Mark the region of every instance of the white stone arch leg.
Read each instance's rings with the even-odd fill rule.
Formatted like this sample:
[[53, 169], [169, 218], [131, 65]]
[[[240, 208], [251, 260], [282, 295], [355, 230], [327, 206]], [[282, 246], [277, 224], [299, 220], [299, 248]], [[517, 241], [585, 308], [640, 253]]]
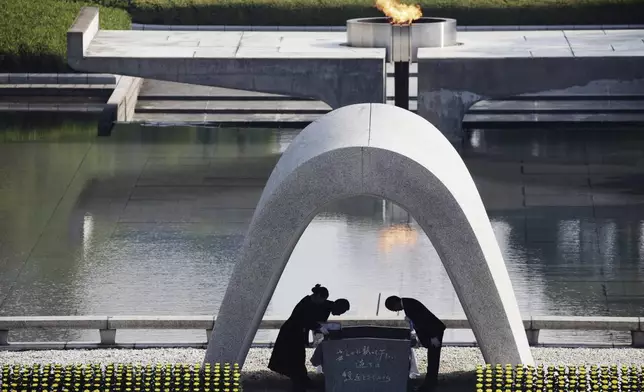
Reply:
[[255, 334], [292, 251], [303, 232], [315, 215], [327, 204], [338, 199], [359, 195], [370, 195], [392, 200], [410, 212], [432, 241], [454, 286], [486, 361], [490, 363], [532, 364], [533, 360], [508, 273], [490, 223], [477, 189], [463, 161], [451, 144], [435, 127], [414, 113], [390, 105], [378, 104], [359, 104], [341, 108], [326, 115], [303, 130], [283, 154], [270, 177], [254, 214], [215, 324], [205, 358], [206, 362], [235, 362], [243, 364]]

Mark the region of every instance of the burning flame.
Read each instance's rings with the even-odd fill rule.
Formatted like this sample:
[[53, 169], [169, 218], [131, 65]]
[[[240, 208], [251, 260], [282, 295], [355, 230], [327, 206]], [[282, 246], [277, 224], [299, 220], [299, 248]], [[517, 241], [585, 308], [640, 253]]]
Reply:
[[392, 24], [410, 24], [414, 21], [422, 17], [422, 12], [419, 5], [412, 5], [402, 4], [395, 0], [376, 0], [376, 7], [388, 17], [389, 17]]

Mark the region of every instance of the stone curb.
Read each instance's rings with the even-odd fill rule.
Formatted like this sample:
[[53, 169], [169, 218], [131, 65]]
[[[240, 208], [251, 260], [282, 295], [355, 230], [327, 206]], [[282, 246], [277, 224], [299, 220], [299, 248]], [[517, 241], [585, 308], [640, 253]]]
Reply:
[[[249, 25], [245, 26], [239, 25], [168, 25], [138, 24], [134, 23], [130, 26], [132, 30], [156, 31], [268, 31], [301, 32], [342, 32], [346, 31], [346, 26], [253, 26]], [[496, 31], [545, 30], [609, 30], [632, 29], [644, 29], [644, 24], [634, 24], [632, 25], [540, 25], [535, 26], [527, 25], [499, 26], [458, 26], [457, 31]]]
[[[45, 328], [110, 329], [208, 329], [214, 326], [215, 316], [206, 315], [204, 316], [50, 316], [0, 317], [0, 330]], [[603, 330], [626, 331], [642, 331], [644, 317], [607, 317], [547, 316], [532, 316], [523, 320], [525, 329], [574, 330]], [[367, 317], [363, 318], [353, 316], [346, 318], [339, 317], [332, 319], [346, 326], [367, 325], [396, 327], [409, 325], [401, 318], [396, 319]], [[468, 319], [450, 317], [441, 317], [448, 329], [470, 329]], [[284, 318], [265, 317], [260, 324], [260, 329], [278, 329], [284, 322]]]
[[77, 15], [72, 25], [67, 31], [67, 63], [74, 68], [73, 65], [82, 60], [86, 50], [100, 28], [99, 23], [99, 8], [84, 6]]
[[[22, 351], [31, 350], [35, 351], [58, 350], [81, 350], [104, 349], [134, 349], [134, 350], [167, 348], [184, 348], [207, 349], [207, 343], [203, 342], [141, 342], [117, 343], [105, 345], [97, 342], [75, 341], [66, 341], [64, 342], [12, 342], [5, 346], [0, 346], [0, 351]], [[539, 343], [530, 347], [552, 348], [633, 348], [630, 344], [595, 343]], [[479, 347], [475, 342], [444, 342], [442, 347], [457, 347], [461, 348], [474, 347]], [[272, 342], [257, 342], [252, 344], [251, 348], [259, 348], [272, 349], [274, 345]]]
[[102, 113], [105, 107], [105, 104], [95, 103], [62, 103], [58, 104], [54, 103], [44, 103], [30, 102], [26, 103], [12, 102], [0, 102], [0, 112], [8, 112], [12, 113], [19, 112], [31, 112], [66, 113]]
[[[9, 343], [8, 338], [9, 331], [15, 329], [58, 328], [81, 329], [98, 329], [101, 337], [100, 343], [93, 343], [104, 347], [121, 346], [116, 341], [117, 329], [205, 329], [209, 340], [216, 316], [69, 316], [65, 317], [51, 316], [29, 316], [27, 317], [0, 317], [0, 348], [20, 347]], [[631, 347], [644, 347], [644, 334], [641, 317], [597, 317], [553, 316], [532, 316], [522, 321], [531, 347], [539, 345], [539, 330], [589, 330], [630, 331], [632, 339]], [[345, 326], [367, 325], [397, 327], [405, 327], [409, 324], [402, 319], [348, 317], [333, 319], [341, 322]], [[468, 319], [448, 317], [441, 317], [448, 329], [470, 329]], [[260, 324], [260, 329], [279, 329], [284, 322], [282, 318], [265, 317]], [[47, 343], [56, 345], [65, 349], [67, 343]], [[159, 343], [165, 347], [166, 343]]]
[[0, 73], [0, 84], [59, 84], [63, 85], [76, 84], [117, 84], [121, 76], [109, 74], [62, 73]]
[[107, 102], [101, 116], [98, 126], [98, 136], [110, 135], [114, 122], [128, 122], [133, 119], [140, 89], [143, 83], [143, 78], [124, 76], [120, 76], [115, 88]]

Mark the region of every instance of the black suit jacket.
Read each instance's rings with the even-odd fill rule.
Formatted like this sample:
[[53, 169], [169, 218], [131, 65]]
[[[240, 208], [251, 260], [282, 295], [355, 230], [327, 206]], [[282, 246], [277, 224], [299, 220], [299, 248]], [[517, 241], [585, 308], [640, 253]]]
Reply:
[[412, 322], [419, 340], [423, 346], [428, 348], [431, 347], [431, 338], [436, 337], [441, 338], [446, 327], [442, 321], [441, 321], [419, 301], [413, 298], [402, 298], [403, 307], [405, 314]]

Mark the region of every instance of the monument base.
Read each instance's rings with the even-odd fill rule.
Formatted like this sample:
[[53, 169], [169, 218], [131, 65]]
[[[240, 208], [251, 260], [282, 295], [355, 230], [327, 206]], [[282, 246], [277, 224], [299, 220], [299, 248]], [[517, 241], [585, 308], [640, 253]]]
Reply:
[[311, 361], [314, 365], [322, 364], [325, 380], [325, 392], [402, 391], [406, 390], [409, 379], [411, 351], [410, 330], [405, 328], [367, 327], [350, 327], [331, 332], [316, 350]]

